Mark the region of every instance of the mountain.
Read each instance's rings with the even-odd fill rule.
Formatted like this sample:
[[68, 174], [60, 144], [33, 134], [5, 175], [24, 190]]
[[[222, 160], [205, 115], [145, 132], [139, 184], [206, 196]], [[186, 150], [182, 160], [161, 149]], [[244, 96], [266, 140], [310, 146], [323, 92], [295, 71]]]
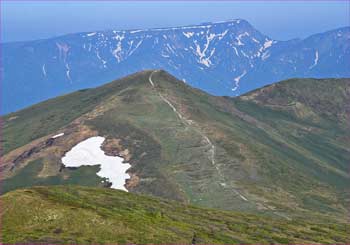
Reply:
[[[348, 187], [350, 180], [348, 165], [350, 158], [350, 79], [293, 79], [280, 82], [234, 98], [213, 96], [189, 86], [166, 72], [157, 70], [146, 70], [93, 89], [86, 89], [52, 99], [2, 117], [3, 127], [1, 173], [3, 193], [19, 188], [40, 185], [72, 184], [90, 186], [110, 186], [136, 193], [142, 193], [207, 207], [267, 214], [288, 220], [300, 217], [322, 217], [328, 220], [344, 220], [348, 217], [350, 195]], [[131, 178], [125, 181], [125, 173], [113, 176], [124, 167]], [[108, 170], [117, 166], [117, 170]]]
[[261, 33], [245, 20], [239, 19], [228, 21], [170, 28], [118, 31], [114, 30], [72, 34], [43, 40], [3, 44], [2, 55], [2, 115], [50, 98], [79, 89], [98, 86], [108, 81], [145, 69], [164, 69], [193, 86], [215, 95], [226, 95], [235, 96], [277, 81], [295, 77], [333, 78], [342, 77], [350, 77], [350, 28], [346, 27], [311, 36], [303, 40], [297, 39], [286, 41], [277, 41]]
[[32, 243], [69, 244], [191, 244], [219, 244], [264, 243], [275, 244], [286, 243], [301, 244], [321, 243], [325, 244], [340, 243], [345, 244], [350, 240], [346, 231], [350, 228], [349, 224], [316, 224], [309, 220], [290, 221], [271, 218], [271, 217], [201, 208], [162, 199], [132, 194], [121, 191], [98, 188], [71, 186], [39, 187], [14, 191], [0, 197], [3, 209], [2, 216], [2, 242], [9, 244]]

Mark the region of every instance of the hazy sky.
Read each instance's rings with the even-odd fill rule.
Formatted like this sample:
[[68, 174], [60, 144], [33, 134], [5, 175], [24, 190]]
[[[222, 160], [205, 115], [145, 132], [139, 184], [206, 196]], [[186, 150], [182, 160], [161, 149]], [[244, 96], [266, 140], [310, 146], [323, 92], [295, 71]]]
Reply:
[[246, 2], [234, 1], [202, 1], [185, 2], [177, 1], [155, 1], [151, 2], [141, 1], [136, 2], [116, 1], [29, 1], [1, 0], [1, 33], [2, 41], [12, 41], [27, 40], [51, 37], [63, 34], [77, 32], [110, 29], [120, 29], [143, 28], [174, 26], [192, 24], [210, 21], [216, 21], [239, 18], [246, 19], [259, 30], [273, 38], [283, 40], [298, 37], [302, 38], [315, 33], [335, 28], [349, 25], [349, 1], [250, 1]]

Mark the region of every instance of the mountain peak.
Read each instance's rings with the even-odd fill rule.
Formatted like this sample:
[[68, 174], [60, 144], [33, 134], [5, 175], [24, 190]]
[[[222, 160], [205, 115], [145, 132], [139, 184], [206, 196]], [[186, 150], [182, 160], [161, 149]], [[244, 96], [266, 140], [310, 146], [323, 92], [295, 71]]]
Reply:
[[184, 81], [180, 80], [165, 70], [161, 69], [146, 69], [126, 76], [120, 79], [114, 80], [102, 86], [95, 88], [89, 90], [97, 90], [103, 94], [107, 94], [111, 95], [115, 93], [119, 93], [123, 89], [132, 90], [138, 93], [142, 94], [145, 89], [148, 90], [153, 88], [155, 90], [160, 89], [165, 89], [171, 87], [174, 89], [176, 89], [182, 86], [185, 86], [191, 89], [191, 87], [185, 84]]
[[[76, 145], [92, 137], [100, 136], [106, 139], [101, 148], [107, 155], [120, 153], [132, 167], [128, 170], [131, 179], [124, 184], [129, 192], [139, 192], [211, 207], [257, 211], [261, 209], [274, 215], [276, 211], [265, 206], [262, 197], [268, 201], [269, 206], [278, 207], [288, 217], [304, 213], [309, 207], [305, 200], [314, 189], [322, 190], [322, 195], [332, 193], [322, 188], [326, 185], [333, 186], [342, 194], [342, 186], [348, 186], [347, 158], [348, 152], [343, 148], [349, 133], [342, 128], [348, 120], [346, 106], [350, 96], [343, 91], [348, 91], [349, 83], [335, 80], [321, 81], [315, 80], [311, 82], [305, 79], [277, 84], [243, 97], [228, 99], [210, 95], [190, 87], [163, 70], [144, 70], [100, 87], [80, 91], [55, 98], [3, 117], [3, 155], [1, 164], [2, 174], [6, 179], [2, 186], [3, 191], [36, 184], [52, 184], [52, 178], [44, 178], [40, 176], [55, 176], [55, 183], [70, 184], [84, 184], [87, 178], [94, 187], [104, 185], [96, 174], [98, 167], [89, 170], [60, 168], [62, 157]], [[279, 197], [270, 194], [272, 184], [289, 193], [287, 202], [281, 204]], [[316, 136], [319, 143], [310, 145], [312, 138]], [[251, 189], [252, 184], [259, 186], [260, 190]], [[329, 208], [331, 214], [337, 218], [337, 213]], [[326, 199], [322, 204], [326, 206], [331, 205]], [[328, 132], [333, 132], [341, 137], [336, 137]], [[339, 213], [340, 218], [348, 216]], [[317, 200], [321, 200], [315, 192]], [[300, 184], [300, 179], [306, 180]], [[343, 205], [340, 200], [337, 205]], [[285, 185], [287, 178], [289, 185]]]
[[[349, 77], [349, 71], [348, 63], [349, 57], [349, 29], [340, 29], [332, 35], [315, 36], [310, 39], [295, 41], [276, 41], [261, 33], [247, 21], [243, 19], [231, 19], [229, 20], [208, 22], [200, 24], [175, 27], [131, 30], [87, 32], [67, 35], [45, 40], [13, 44], [7, 44], [4, 48], [3, 57], [4, 61], [3, 114], [63, 93], [100, 85], [115, 78], [119, 78], [146, 68], [153, 69], [161, 67], [174, 74], [178, 78], [193, 86], [215, 95], [226, 95], [235, 96], [270, 83], [292, 77]], [[35, 89], [38, 87], [45, 88], [45, 92]], [[35, 86], [22, 86], [24, 82]], [[18, 67], [22, 69], [18, 74]]]

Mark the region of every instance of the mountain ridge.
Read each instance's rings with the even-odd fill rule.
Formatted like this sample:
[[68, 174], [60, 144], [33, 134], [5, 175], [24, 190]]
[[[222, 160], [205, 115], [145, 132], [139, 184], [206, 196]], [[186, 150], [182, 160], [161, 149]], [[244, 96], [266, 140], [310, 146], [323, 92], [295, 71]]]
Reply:
[[[348, 212], [349, 193], [346, 188], [350, 182], [346, 163], [349, 159], [348, 127], [347, 119], [350, 113], [346, 105], [350, 98], [349, 79], [328, 80], [296, 79], [272, 85], [236, 98], [212, 96], [185, 83], [163, 71], [146, 70], [94, 89], [82, 90], [53, 99], [3, 117], [3, 159], [1, 167], [3, 182], [3, 192], [34, 185], [76, 184], [91, 186], [106, 186], [96, 174], [99, 166], [86, 166], [75, 169], [65, 168], [61, 162], [62, 157], [77, 144], [90, 137], [101, 136], [106, 139], [101, 148], [106, 154], [122, 156], [132, 167], [127, 171], [131, 178], [126, 181], [126, 188], [132, 192], [148, 194], [208, 207], [264, 213], [291, 218], [304, 215], [329, 217], [342, 220]], [[322, 113], [329, 111], [337, 113], [337, 117]], [[332, 96], [338, 99], [326, 104]], [[312, 95], [312, 100], [302, 100]], [[58, 139], [52, 137], [62, 134]]]
[[[256, 28], [251, 24], [247, 20], [238, 18], [239, 19], [231, 19], [220, 21], [214, 21], [204, 22], [197, 24], [188, 24], [176, 26], [164, 27], [141, 28], [119, 29], [111, 28], [102, 30], [100, 29], [85, 31], [62, 34], [55, 36], [44, 38], [30, 40], [18, 41], [10, 41], [1, 43], [2, 45], [13, 44], [22, 44], [36, 41], [37, 42], [54, 39], [56, 39], [60, 37], [64, 37], [78, 34], [82, 35], [86, 35], [90, 33], [99, 32], [111, 32], [113, 31], [118, 32], [131, 31], [129, 32], [140, 31], [152, 31], [173, 30], [187, 28], [198, 28], [201, 26], [216, 24], [224, 24], [233, 23], [237, 21], [245, 22], [246, 23], [253, 28]], [[272, 40], [284, 42], [287, 41], [302, 41], [311, 37], [323, 34], [327, 34], [340, 31], [348, 31], [350, 26], [343, 26], [335, 28], [329, 29], [325, 31], [311, 34], [303, 38], [297, 37], [290, 39], [285, 40], [279, 39], [272, 39]]]
[[[348, 27], [337, 29], [320, 34], [323, 38], [319, 39], [316, 34], [302, 40], [280, 41], [274, 40], [258, 31], [246, 21], [238, 19], [225, 22], [197, 25], [190, 25], [185, 27], [142, 30], [101, 31], [76, 33], [43, 40], [12, 44], [4, 44], [3, 53], [4, 88], [3, 95], [2, 114], [18, 109], [67, 92], [100, 85], [107, 81], [146, 69], [165, 69], [191, 85], [215, 95], [227, 95], [234, 96], [244, 93], [261, 86], [291, 77], [350, 77], [346, 61], [350, 52], [346, 41], [350, 39], [350, 31]], [[16, 72], [18, 67], [22, 70], [21, 75]], [[41, 86], [41, 93], [34, 89]]]
[[197, 24], [188, 24], [176, 26], [164, 27], [141, 28], [137, 28], [119, 29], [112, 28], [101, 30], [102, 29], [94, 30], [68, 33], [46, 38], [34, 39], [33, 40], [15, 41], [5, 42], [1, 44], [22, 44], [27, 42], [40, 41], [55, 39], [59, 37], [63, 37], [68, 36], [79, 34], [81, 35], [85, 35], [90, 34], [96, 32], [121, 32], [127, 31], [131, 32], [140, 31], [155, 31], [172, 30], [194, 28], [199, 28], [203, 26], [214, 24], [222, 24], [233, 23], [238, 21], [247, 23], [248, 24], [252, 27], [253, 27], [249, 22], [243, 19], [229, 19], [225, 21], [220, 21], [204, 22]]

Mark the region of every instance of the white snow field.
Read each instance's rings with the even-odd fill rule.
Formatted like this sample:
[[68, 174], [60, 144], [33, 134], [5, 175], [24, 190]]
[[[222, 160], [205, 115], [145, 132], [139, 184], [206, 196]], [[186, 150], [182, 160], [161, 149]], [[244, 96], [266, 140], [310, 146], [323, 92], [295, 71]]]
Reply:
[[81, 142], [76, 145], [68, 152], [65, 155], [62, 159], [62, 163], [67, 167], [76, 167], [85, 166], [100, 165], [100, 171], [96, 174], [101, 177], [107, 178], [112, 184], [111, 188], [127, 191], [127, 190], [124, 186], [125, 182], [130, 176], [125, 172], [132, 166], [127, 163], [123, 163], [123, 158], [116, 156], [107, 156], [101, 148], [102, 143], [104, 142], [105, 138], [100, 136], [91, 137]]

